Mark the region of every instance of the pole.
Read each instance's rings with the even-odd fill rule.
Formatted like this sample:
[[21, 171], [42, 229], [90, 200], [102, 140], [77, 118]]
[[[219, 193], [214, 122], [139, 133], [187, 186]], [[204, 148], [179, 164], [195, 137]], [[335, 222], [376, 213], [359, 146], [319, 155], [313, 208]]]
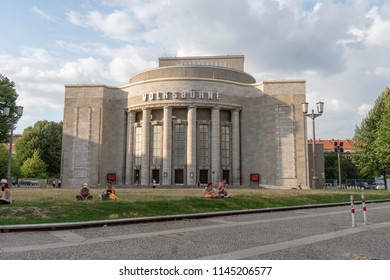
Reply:
[[365, 200], [365, 196], [363, 195], [361, 195], [362, 206], [363, 214], [364, 224], [367, 224], [366, 207]]
[[315, 133], [315, 120], [316, 116], [314, 112], [314, 110], [312, 110], [312, 124], [313, 142], [312, 146], [313, 160], [313, 188], [317, 189], [319, 184], [317, 175], [316, 170], [316, 150]]
[[355, 217], [354, 202], [354, 196], [352, 195], [350, 196], [351, 204], [351, 209], [352, 223], [352, 227], [355, 227], [355, 219], [354, 215]]
[[11, 176], [11, 169], [12, 153], [13, 135], [14, 125], [12, 121], [11, 123], [10, 135], [9, 146], [8, 156], [7, 171], [7, 179], [9, 183], [12, 183]]
[[339, 184], [340, 189], [341, 187], [341, 172], [340, 157], [340, 153], [339, 149], [337, 149], [338, 157], [338, 170]]
[[305, 162], [305, 174], [306, 186], [310, 186], [310, 180], [309, 173], [310, 175], [309, 168], [310, 166], [308, 158], [308, 145], [307, 128], [306, 115], [304, 115], [304, 144]]

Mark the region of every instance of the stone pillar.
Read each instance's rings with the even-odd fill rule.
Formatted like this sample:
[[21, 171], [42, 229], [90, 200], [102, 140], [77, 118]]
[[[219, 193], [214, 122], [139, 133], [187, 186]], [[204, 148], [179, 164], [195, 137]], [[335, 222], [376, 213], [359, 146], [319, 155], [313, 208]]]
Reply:
[[163, 168], [162, 181], [162, 185], [171, 185], [172, 183], [172, 107], [166, 106], [164, 107], [163, 118]]
[[211, 117], [211, 171], [211, 175], [212, 181], [214, 184], [219, 182], [221, 179], [222, 174], [221, 173], [220, 146], [220, 108], [218, 107], [214, 107], [212, 108]]
[[143, 109], [142, 128], [142, 150], [141, 177], [140, 184], [144, 186], [146, 186], [150, 185], [150, 133], [150, 129], [151, 123], [150, 125], [151, 117], [151, 109]]
[[240, 121], [239, 110], [233, 110], [231, 111], [232, 133], [232, 146], [231, 144], [232, 150], [232, 182], [231, 184], [235, 186], [239, 186], [241, 183], [240, 177], [241, 173], [240, 166]]
[[133, 185], [134, 183], [134, 177], [133, 179], [134, 173], [133, 169], [134, 149], [134, 129], [133, 124], [135, 120], [135, 112], [133, 111], [128, 111], [127, 114], [127, 141], [126, 154], [125, 175], [125, 185]]
[[197, 137], [196, 132], [196, 107], [191, 105], [188, 109], [188, 114], [187, 118], [188, 122], [187, 131], [187, 185], [190, 186], [195, 186], [196, 184], [197, 173], [196, 170], [196, 141]]

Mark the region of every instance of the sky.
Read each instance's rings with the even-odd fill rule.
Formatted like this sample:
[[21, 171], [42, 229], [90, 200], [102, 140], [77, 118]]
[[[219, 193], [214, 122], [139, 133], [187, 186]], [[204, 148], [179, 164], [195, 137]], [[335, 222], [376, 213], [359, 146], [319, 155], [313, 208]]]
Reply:
[[[306, 97], [311, 111], [319, 100], [324, 102], [324, 114], [315, 120], [316, 139], [350, 139], [379, 96], [390, 85], [390, 1], [360, 0], [295, 0], [72, 0], [55, 1], [49, 0], [0, 0], [1, 23], [0, 28], [0, 73], [15, 83], [18, 96], [17, 105], [24, 106], [24, 113], [14, 133], [22, 133], [24, 129], [41, 120], [63, 121], [65, 84], [104, 84], [112, 86], [123, 86], [128, 84], [129, 78], [139, 72], [158, 66], [158, 58], [169, 56], [245, 55], [245, 71], [255, 77], [256, 81], [297, 79], [306, 81]], [[307, 118], [310, 138], [311, 120]]]

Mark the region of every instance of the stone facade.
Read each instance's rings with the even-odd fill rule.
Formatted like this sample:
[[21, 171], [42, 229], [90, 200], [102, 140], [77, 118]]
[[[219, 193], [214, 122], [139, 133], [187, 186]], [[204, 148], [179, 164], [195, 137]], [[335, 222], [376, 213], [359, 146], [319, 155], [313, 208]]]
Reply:
[[[65, 85], [65, 96], [62, 171], [64, 186], [78, 186], [84, 182], [101, 187], [108, 180], [114, 180], [117, 186], [150, 186], [154, 180], [160, 186], [194, 186], [198, 183], [217, 182], [225, 178], [231, 186], [245, 186], [263, 184], [291, 188], [299, 184], [306, 185], [307, 179], [305, 129], [301, 105], [305, 100], [305, 80], [264, 81], [258, 84], [249, 73], [243, 72], [244, 56], [218, 56], [216, 57], [160, 58], [160, 67], [142, 72], [131, 78], [128, 85], [120, 87], [111, 87], [104, 85]], [[258, 173], [260, 181], [255, 181]]]

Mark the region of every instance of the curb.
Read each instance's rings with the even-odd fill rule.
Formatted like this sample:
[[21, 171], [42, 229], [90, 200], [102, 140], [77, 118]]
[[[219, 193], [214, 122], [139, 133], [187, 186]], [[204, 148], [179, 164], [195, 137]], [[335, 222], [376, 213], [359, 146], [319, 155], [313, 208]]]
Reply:
[[[89, 221], [83, 222], [55, 223], [31, 224], [5, 225], [0, 227], [0, 233], [4, 233], [14, 231], [28, 231], [51, 230], [57, 230], [81, 228], [114, 225], [145, 223], [166, 221], [190, 219], [198, 219], [222, 216], [237, 215], [260, 213], [277, 212], [296, 210], [315, 208], [320, 208], [342, 206], [350, 205], [350, 202], [342, 202], [340, 203], [314, 204], [307, 205], [291, 206], [270, 208], [254, 209], [232, 211], [210, 212], [191, 214], [182, 214], [162, 216], [145, 217], [110, 220]], [[366, 203], [373, 203], [390, 202], [390, 199], [384, 199], [382, 200], [374, 200], [366, 201]], [[358, 200], [355, 204], [362, 204]]]

